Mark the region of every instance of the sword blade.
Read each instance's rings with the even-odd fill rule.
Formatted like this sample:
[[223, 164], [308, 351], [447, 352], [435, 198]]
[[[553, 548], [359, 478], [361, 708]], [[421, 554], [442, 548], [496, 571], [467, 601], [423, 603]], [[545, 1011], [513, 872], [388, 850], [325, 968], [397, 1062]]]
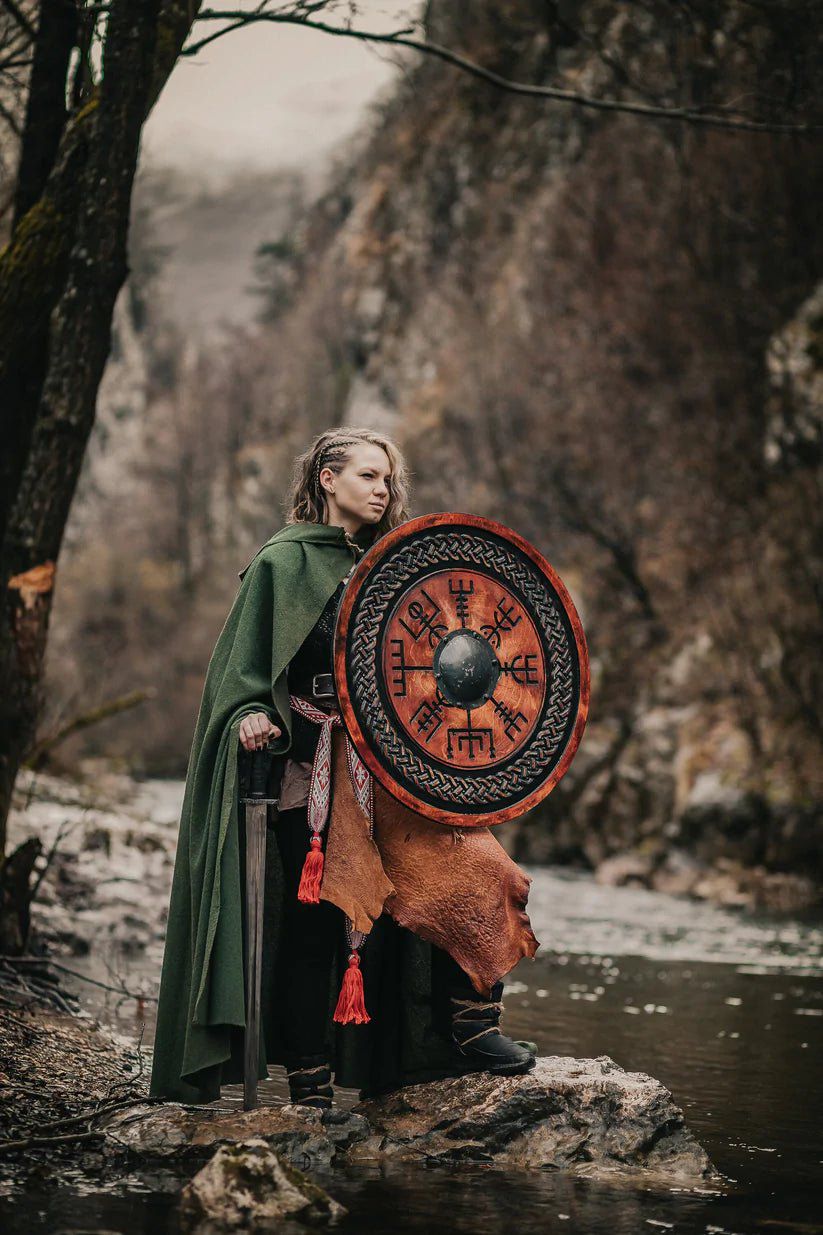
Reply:
[[244, 1110], [250, 1110], [257, 1106], [261, 1002], [263, 904], [266, 842], [267, 805], [263, 803], [246, 803], [246, 875], [247, 937], [245, 985], [246, 993], [246, 1023], [244, 1047]]

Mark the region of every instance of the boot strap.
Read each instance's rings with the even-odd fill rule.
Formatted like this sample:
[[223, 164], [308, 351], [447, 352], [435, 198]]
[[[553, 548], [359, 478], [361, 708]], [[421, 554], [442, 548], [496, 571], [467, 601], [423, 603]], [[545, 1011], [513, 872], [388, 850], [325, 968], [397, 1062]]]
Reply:
[[482, 1001], [464, 1000], [452, 997], [450, 1001], [458, 1009], [452, 1012], [452, 1021], [470, 1021], [478, 1019], [478, 1013], [493, 1011], [500, 1015], [504, 1006], [502, 1001]]
[[486, 1035], [494, 1033], [500, 1035], [500, 1029], [496, 1026], [490, 1026], [467, 1038], [463, 1039], [459, 1039], [459, 1045], [462, 1047]]
[[333, 1098], [333, 1090], [331, 1086], [331, 1073], [329, 1063], [325, 1062], [318, 1065], [300, 1067], [286, 1070], [290, 1094], [291, 1102], [312, 1105], [325, 1109], [330, 1108]]

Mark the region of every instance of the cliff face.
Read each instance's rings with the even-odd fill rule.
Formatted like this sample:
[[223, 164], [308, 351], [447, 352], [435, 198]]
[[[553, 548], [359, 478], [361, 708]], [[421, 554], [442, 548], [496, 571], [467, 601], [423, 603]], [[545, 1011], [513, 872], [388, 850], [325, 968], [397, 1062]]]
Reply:
[[[814, 408], [820, 363], [813, 293], [822, 255], [812, 220], [821, 189], [811, 142], [642, 120], [506, 94], [436, 61], [413, 62], [362, 153], [293, 233], [271, 278], [267, 340], [272, 415], [295, 439], [336, 421], [369, 423], [399, 436], [415, 470], [415, 511], [462, 508], [497, 518], [527, 535], [559, 569], [578, 603], [588, 635], [594, 670], [592, 722], [573, 770], [545, 806], [510, 839], [520, 856], [601, 864], [616, 852], [635, 851], [637, 876], [696, 886], [708, 866], [743, 864], [820, 872], [820, 659], [814, 639], [821, 617], [817, 550], [820, 419]], [[428, 6], [428, 35], [509, 78], [564, 85], [584, 93], [718, 107], [734, 99], [765, 120], [812, 110], [818, 33], [804, 8], [690, 5], [688, 17], [661, 5], [508, 3]]]

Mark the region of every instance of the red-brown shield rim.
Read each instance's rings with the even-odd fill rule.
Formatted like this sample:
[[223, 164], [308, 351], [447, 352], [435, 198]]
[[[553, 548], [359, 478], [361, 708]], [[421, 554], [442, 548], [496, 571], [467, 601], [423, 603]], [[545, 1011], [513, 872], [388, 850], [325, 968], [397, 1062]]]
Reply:
[[[533, 808], [550, 793], [568, 769], [580, 743], [588, 715], [590, 691], [590, 670], [587, 644], [579, 616], [567, 588], [545, 557], [519, 533], [496, 521], [481, 516], [451, 512], [436, 512], [408, 520], [381, 537], [364, 555], [355, 568], [345, 590], [336, 626], [334, 657], [335, 678], [341, 714], [346, 729], [367, 767], [388, 792], [410, 809], [445, 825], [457, 827], [493, 826], [516, 818]], [[579, 697], [577, 714], [571, 735], [562, 756], [548, 777], [530, 794], [513, 805], [494, 812], [468, 815], [435, 807], [419, 798], [393, 778], [374, 753], [358, 721], [349, 691], [346, 670], [346, 646], [352, 610], [364, 576], [401, 540], [423, 529], [456, 525], [474, 527], [500, 536], [520, 549], [548, 579], [562, 601], [574, 634], [579, 664]]]

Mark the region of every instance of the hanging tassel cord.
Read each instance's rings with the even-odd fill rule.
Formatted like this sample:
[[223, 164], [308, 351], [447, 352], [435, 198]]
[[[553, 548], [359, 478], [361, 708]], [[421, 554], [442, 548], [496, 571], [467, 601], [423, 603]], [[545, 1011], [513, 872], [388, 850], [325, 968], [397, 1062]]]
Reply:
[[302, 904], [319, 904], [324, 867], [323, 838], [329, 812], [329, 794], [331, 775], [331, 728], [342, 723], [339, 713], [328, 713], [318, 708], [298, 695], [290, 695], [291, 707], [305, 718], [322, 727], [313, 764], [310, 784], [308, 818], [311, 837], [299, 883], [297, 897]]
[[[313, 763], [309, 791], [308, 820], [311, 837], [298, 888], [298, 900], [305, 904], [319, 904], [324, 867], [323, 837], [329, 815], [332, 772], [332, 730], [334, 726], [342, 726], [342, 718], [339, 712], [327, 712], [316, 707], [308, 700], [298, 695], [290, 695], [291, 707], [306, 719], [322, 727]], [[346, 750], [348, 771], [356, 799], [369, 820], [369, 835], [373, 830], [373, 788], [371, 775], [360, 758], [347, 733]]]
[[298, 889], [297, 897], [300, 902], [306, 904], [320, 904], [320, 890], [324, 868], [324, 855], [322, 847], [322, 839], [318, 834], [311, 837], [310, 848], [305, 859]]
[[[298, 899], [304, 904], [319, 904], [324, 867], [323, 836], [329, 814], [332, 771], [332, 727], [343, 723], [339, 712], [324, 712], [299, 695], [290, 695], [290, 701], [294, 709], [307, 719], [322, 726], [311, 774], [308, 815], [311, 838], [298, 889]], [[359, 952], [367, 936], [354, 928], [351, 919], [346, 920], [346, 935], [350, 953], [333, 1018], [339, 1024], [368, 1024], [371, 1019], [366, 1009]], [[372, 777], [346, 732], [347, 767], [355, 797], [367, 819], [369, 836], [373, 836], [374, 806]]]
[[345, 1024], [353, 1023], [360, 1024], [369, 1023], [371, 1019], [365, 1007], [363, 981], [358, 951], [353, 950], [350, 954], [333, 1019], [336, 1023]]

